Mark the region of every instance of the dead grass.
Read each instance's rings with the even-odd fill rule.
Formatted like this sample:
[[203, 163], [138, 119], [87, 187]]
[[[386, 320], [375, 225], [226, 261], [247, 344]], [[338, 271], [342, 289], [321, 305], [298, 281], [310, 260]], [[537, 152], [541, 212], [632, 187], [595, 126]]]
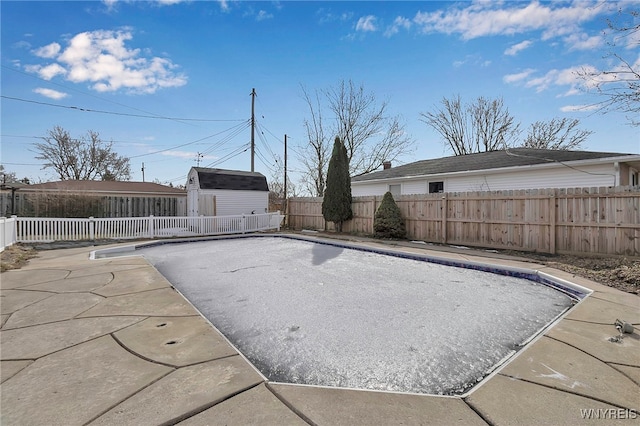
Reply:
[[37, 256], [37, 251], [32, 247], [16, 244], [5, 248], [0, 255], [0, 272], [14, 269], [18, 269], [27, 264], [29, 260]]

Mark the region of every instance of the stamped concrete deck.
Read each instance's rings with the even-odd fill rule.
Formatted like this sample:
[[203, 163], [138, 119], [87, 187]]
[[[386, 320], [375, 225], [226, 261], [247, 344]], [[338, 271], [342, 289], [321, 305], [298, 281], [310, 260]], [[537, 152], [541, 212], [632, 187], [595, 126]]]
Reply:
[[[476, 251], [443, 252], [408, 243], [395, 249], [541, 270], [590, 288], [595, 292], [480, 386], [464, 398], [398, 394], [267, 383], [223, 337], [143, 258], [135, 257], [89, 260], [90, 248], [43, 251], [24, 268], [0, 274], [0, 370], [1, 376], [0, 425], [152, 425], [169, 424], [192, 425], [317, 425], [466, 424], [470, 425], [551, 424], [639, 424], [640, 420], [640, 338], [637, 330], [616, 344], [608, 340], [618, 334], [613, 322], [619, 318], [640, 326], [640, 298], [551, 268], [502, 257], [481, 258]], [[363, 240], [358, 243], [382, 246], [379, 242]]]

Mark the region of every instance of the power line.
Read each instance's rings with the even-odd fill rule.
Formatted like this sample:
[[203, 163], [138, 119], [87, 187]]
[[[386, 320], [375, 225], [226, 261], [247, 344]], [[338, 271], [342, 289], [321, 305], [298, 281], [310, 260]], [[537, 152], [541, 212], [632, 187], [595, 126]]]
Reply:
[[245, 152], [250, 149], [251, 145], [250, 142], [240, 146], [235, 150], [223, 157], [207, 165], [206, 167], [214, 167], [225, 162], [230, 159], [235, 157]]
[[238, 125], [231, 128], [199, 139], [179, 145], [165, 149], [156, 151], [149, 153], [132, 156], [128, 158], [137, 158], [145, 156], [152, 155], [173, 150], [179, 148], [197, 143], [210, 138], [214, 137], [238, 127], [242, 125]]
[[154, 119], [159, 119], [175, 121], [187, 121], [210, 122], [235, 122], [244, 121], [244, 119], [210, 119], [188, 118], [167, 117], [155, 115], [150, 115], [132, 114], [101, 110], [97, 110], [81, 107], [64, 105], [25, 99], [1, 95], [0, 96], [1, 98], [40, 105], [69, 109], [82, 112], [87, 112], [107, 114], [121, 116]]
[[[39, 80], [45, 82], [46, 84], [58, 86], [68, 90], [72, 91], [101, 100], [105, 102], [111, 103], [117, 105], [130, 109], [137, 111], [143, 112], [154, 116], [161, 117], [161, 115], [157, 114], [141, 109], [133, 107], [105, 98], [71, 87], [70, 87], [44, 79], [29, 73], [27, 73], [5, 65], [0, 65], [2, 68], [18, 73], [22, 74], [31, 78]], [[183, 123], [181, 124], [186, 124], [193, 125], [190, 123]]]

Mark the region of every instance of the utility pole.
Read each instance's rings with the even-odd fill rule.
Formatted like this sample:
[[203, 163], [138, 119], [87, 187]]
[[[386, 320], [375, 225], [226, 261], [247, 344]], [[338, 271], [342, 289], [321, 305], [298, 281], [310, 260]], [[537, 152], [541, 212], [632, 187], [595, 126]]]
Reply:
[[144, 163], [143, 161], [141, 170], [142, 172], [142, 182], [145, 182], [145, 176], [144, 174], [145, 170]]
[[197, 167], [201, 166], [200, 165], [201, 158], [203, 158], [203, 154], [199, 152], [197, 152], [197, 157], [196, 159]]
[[254, 172], [254, 167], [255, 145], [255, 101], [256, 93], [254, 87], [251, 94], [252, 98], [251, 109], [251, 172]]
[[285, 133], [284, 138], [284, 197], [286, 203], [287, 195], [287, 136]]

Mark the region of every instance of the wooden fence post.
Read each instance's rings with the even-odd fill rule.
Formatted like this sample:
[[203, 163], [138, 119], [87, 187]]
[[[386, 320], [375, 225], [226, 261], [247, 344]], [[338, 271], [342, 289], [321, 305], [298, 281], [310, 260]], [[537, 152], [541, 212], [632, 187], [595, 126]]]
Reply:
[[556, 210], [556, 190], [554, 189], [549, 201], [550, 205], [549, 206], [550, 223], [549, 230], [549, 252], [552, 254], [556, 254]]
[[447, 228], [448, 206], [448, 202], [447, 193], [444, 193], [442, 197], [442, 202], [441, 200], [442, 205], [441, 208], [443, 209], [442, 214], [441, 230], [442, 236], [442, 242], [443, 244], [447, 244]]

